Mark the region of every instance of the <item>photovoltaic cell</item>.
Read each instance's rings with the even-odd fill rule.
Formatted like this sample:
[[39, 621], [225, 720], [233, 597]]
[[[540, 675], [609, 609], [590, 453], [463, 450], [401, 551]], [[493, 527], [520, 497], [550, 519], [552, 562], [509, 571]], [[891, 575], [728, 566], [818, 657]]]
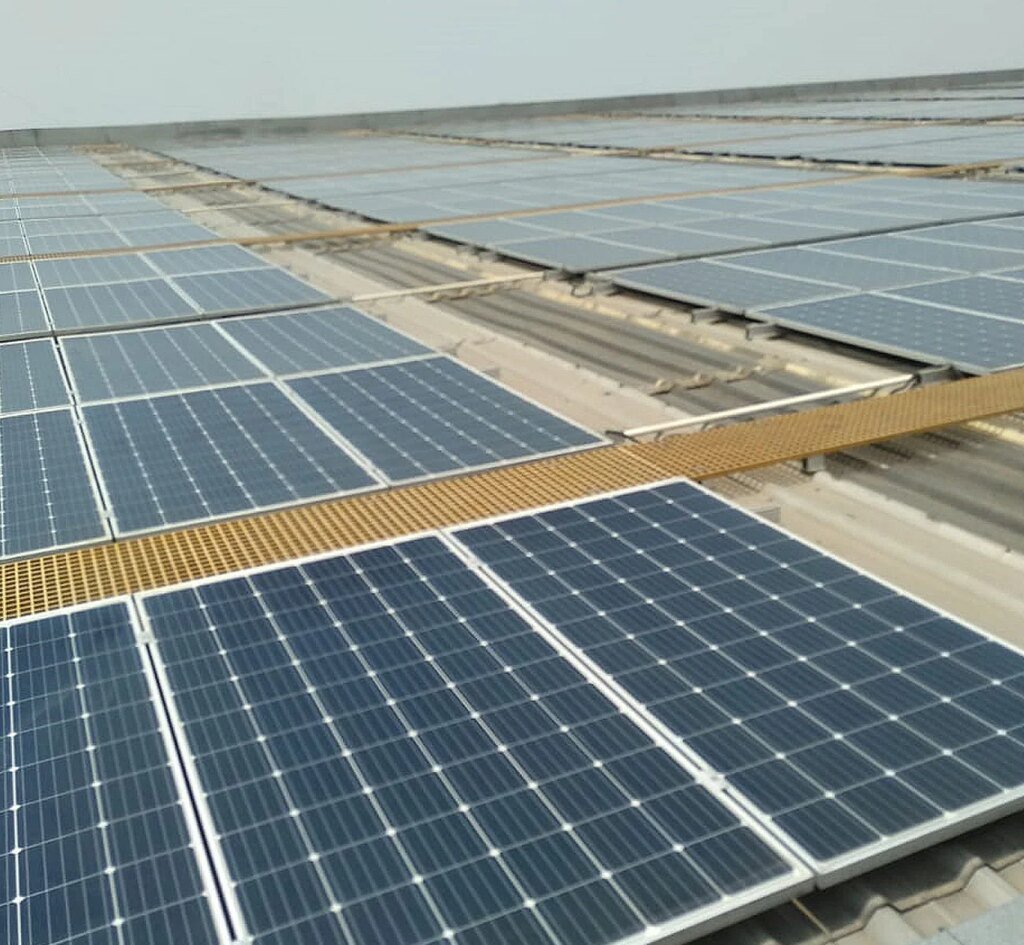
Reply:
[[23, 343], [16, 342], [0, 345], [0, 413], [8, 413], [33, 410], [64, 405], [70, 402], [68, 392], [53, 343], [47, 339]]
[[976, 815], [997, 817], [1001, 806], [1020, 798], [1024, 782], [1024, 656], [895, 591], [693, 485], [679, 482], [458, 531], [455, 536], [567, 641], [748, 798], [815, 861], [820, 875], [852, 865], [863, 871], [875, 857], [894, 857], [903, 845]]
[[2, 749], [0, 832], [6, 842], [4, 856], [6, 941], [46, 945], [87, 942], [91, 945], [148, 945], [155, 942], [214, 945], [218, 939], [198, 867], [126, 605], [122, 602], [3, 626], [1, 689], [6, 720]]
[[439, 539], [427, 538], [144, 597], [143, 604], [221, 846], [250, 936], [260, 945], [302, 941], [384, 943], [612, 943], [660, 925], [666, 935], [718, 917], [771, 890], [778, 896], [800, 878], [791, 865], [646, 731], [628, 717]]
[[132, 325], [155, 321], [193, 316], [197, 314], [196, 309], [176, 292], [166, 281], [156, 279], [47, 289], [44, 294], [55, 328], [59, 331], [118, 325]]
[[192, 299], [204, 313], [214, 313], [256, 310], [277, 307], [299, 306], [329, 301], [330, 297], [285, 271], [277, 268], [265, 268], [178, 276], [172, 281]]
[[87, 468], [70, 410], [55, 410], [0, 418], [0, 555], [7, 557], [103, 538], [107, 533], [101, 520], [93, 483]]
[[180, 389], [264, 378], [264, 372], [242, 353], [211, 324], [198, 324], [137, 331], [113, 332], [62, 338], [61, 343], [80, 401], [84, 402], [159, 393]]
[[447, 358], [440, 357], [373, 368], [360, 369], [288, 381], [289, 386], [392, 481], [482, 466], [587, 446], [600, 442], [595, 436], [533, 404], [484, 377]]
[[83, 409], [87, 431], [120, 534], [239, 513], [372, 486], [375, 481], [323, 432], [273, 384], [264, 383], [90, 406]]
[[347, 307], [299, 313], [236, 319], [220, 323], [218, 327], [243, 347], [275, 374], [286, 374], [335, 368], [428, 354], [430, 350], [412, 339], [353, 309]]

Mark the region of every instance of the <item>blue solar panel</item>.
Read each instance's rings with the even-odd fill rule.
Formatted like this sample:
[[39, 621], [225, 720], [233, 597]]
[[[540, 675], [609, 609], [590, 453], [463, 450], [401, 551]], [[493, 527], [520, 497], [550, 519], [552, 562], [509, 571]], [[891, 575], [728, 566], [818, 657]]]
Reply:
[[923, 304], [895, 296], [866, 293], [762, 310], [760, 316], [766, 320], [802, 331], [932, 363], [951, 364], [967, 372], [980, 373], [1024, 364], [1024, 323]]
[[43, 293], [57, 332], [105, 326], [136, 325], [154, 321], [192, 317], [197, 314], [195, 307], [187, 301], [167, 282], [159, 278], [115, 283], [84, 285], [46, 289]]
[[373, 368], [359, 369], [290, 381], [289, 386], [392, 481], [511, 461], [591, 445], [600, 441], [594, 436], [448, 358], [438, 357]]
[[755, 804], [778, 830], [796, 841], [823, 876], [843, 868], [863, 869], [932, 833], [1008, 810], [1024, 789], [1024, 655], [916, 602], [691, 484], [675, 483], [458, 531], [454, 534], [570, 645]]
[[242, 353], [211, 324], [200, 324], [136, 331], [111, 332], [62, 338], [60, 342], [80, 400], [84, 402], [263, 378], [265, 373]]
[[14, 556], [104, 538], [107, 534], [101, 519], [94, 485], [86, 464], [74, 420], [69, 410], [60, 409], [45, 412], [21, 414], [0, 419], [0, 556]]
[[41, 945], [87, 942], [91, 945], [151, 945], [156, 942], [213, 945], [219, 941], [187, 825], [126, 604], [116, 603], [4, 626], [1, 689], [5, 718], [0, 785], [0, 831], [4, 844], [4, 941]]
[[113, 513], [116, 531], [125, 533], [244, 512], [369, 487], [377, 483], [273, 384], [263, 383], [89, 406], [83, 409], [87, 433]]
[[412, 339], [351, 308], [344, 307], [298, 313], [226, 320], [217, 326], [255, 357], [273, 373], [281, 375], [344, 367], [428, 354], [430, 350]]
[[42, 334], [50, 332], [50, 324], [45, 312], [39, 292], [34, 290], [0, 293], [0, 337], [17, 337]]
[[48, 339], [26, 342], [16, 342], [0, 345], [0, 413], [10, 413], [66, 405], [69, 401], [69, 394], [53, 342]]
[[249, 936], [259, 945], [346, 941], [381, 945], [531, 943], [604, 945], [657, 929], [657, 938], [722, 923], [743, 905], [791, 894], [805, 875], [759, 835], [737, 809], [698, 783], [684, 760], [617, 706], [438, 538], [425, 538], [143, 597], [173, 704]]
[[205, 313], [218, 313], [252, 311], [281, 307], [307, 305], [329, 301], [329, 296], [285, 271], [274, 267], [200, 274], [175, 276], [172, 281], [182, 291]]

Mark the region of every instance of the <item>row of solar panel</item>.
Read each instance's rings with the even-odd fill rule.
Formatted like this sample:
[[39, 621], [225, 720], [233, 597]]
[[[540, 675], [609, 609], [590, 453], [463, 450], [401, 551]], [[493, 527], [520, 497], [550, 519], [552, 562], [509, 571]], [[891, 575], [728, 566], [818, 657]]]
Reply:
[[882, 127], [854, 122], [817, 124], [795, 121], [700, 121], [625, 115], [617, 118], [541, 119], [455, 123], [427, 126], [427, 131], [494, 142], [525, 142], [564, 146], [616, 147], [676, 150], [707, 154], [881, 164], [949, 165], [1020, 158], [1024, 153], [1024, 130], [1018, 125], [951, 125], [907, 123]]
[[[0, 221], [9, 222], [20, 220], [29, 221], [87, 217], [97, 215], [110, 215], [116, 217], [122, 214], [157, 213], [167, 212], [168, 208], [158, 200], [144, 193], [91, 193], [87, 195], [68, 194], [55, 197], [25, 197], [0, 200]], [[186, 221], [187, 217], [180, 215], [180, 221]]]
[[[105, 513], [115, 534], [124, 535], [595, 445], [596, 437], [475, 372], [350, 309], [329, 309], [172, 328], [78, 336], [60, 339], [0, 345], [0, 409], [9, 414], [0, 420], [0, 556], [18, 555], [105, 537]], [[67, 366], [71, 387], [66, 384], [61, 361]]]
[[846, 235], [917, 228], [923, 224], [984, 219], [1003, 212], [1024, 212], [1024, 193], [1006, 185], [974, 188], [953, 182], [878, 179], [870, 181], [819, 183], [812, 187], [609, 206], [595, 210], [533, 214], [523, 217], [428, 226], [427, 231], [441, 237], [482, 246], [510, 257], [573, 272], [580, 272], [678, 258], [712, 255], [743, 249], [829, 240]]
[[0, 819], [6, 842], [4, 917], [9, 940], [41, 945], [82, 940], [107, 943], [352, 941], [372, 945], [682, 942], [749, 912], [859, 871], [1019, 806], [1024, 795], [1024, 655], [909, 598], [690, 484], [671, 483], [439, 534], [201, 582], [5, 626], [0, 680], [7, 712]]
[[234, 244], [180, 250], [60, 259], [0, 265], [0, 339], [76, 332], [94, 328], [131, 326], [239, 312], [299, 306], [329, 301], [329, 297], [309, 284]]
[[218, 234], [194, 223], [175, 210], [153, 211], [110, 214], [77, 215], [65, 217], [0, 221], [0, 257], [96, 251], [128, 247], [142, 247], [216, 239]]
[[675, 299], [739, 312], [752, 318], [928, 362], [953, 365], [964, 371], [980, 373], [1024, 364], [1024, 217], [922, 229], [907, 233], [806, 245], [800, 248], [756, 252], [703, 261], [666, 264], [617, 272], [611, 278], [620, 286]]

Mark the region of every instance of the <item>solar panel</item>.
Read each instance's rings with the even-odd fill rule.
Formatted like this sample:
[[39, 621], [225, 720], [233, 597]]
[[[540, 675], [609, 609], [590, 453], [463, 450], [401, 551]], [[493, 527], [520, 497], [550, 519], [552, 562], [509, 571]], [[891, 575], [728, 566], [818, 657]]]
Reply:
[[192, 317], [197, 314], [196, 309], [179, 294], [168, 282], [156, 278], [138, 281], [44, 289], [45, 300], [57, 332], [106, 326], [136, 325], [154, 321]]
[[808, 248], [787, 248], [789, 249], [766, 250], [726, 257], [721, 261], [778, 275], [835, 283], [863, 290], [889, 288], [904, 285], [913, 285], [951, 277], [956, 274], [953, 270], [931, 269], [921, 266], [893, 263], [837, 253], [826, 254]]
[[430, 350], [412, 339], [351, 308], [343, 307], [307, 312], [234, 319], [218, 323], [219, 329], [243, 347], [272, 373], [282, 375], [344, 367], [429, 354]]
[[955, 225], [932, 228], [918, 231], [912, 234], [916, 238], [958, 243], [974, 246], [990, 247], [1024, 252], [1024, 229], [1001, 226], [992, 226], [974, 223], [961, 223]]
[[117, 234], [109, 230], [80, 233], [65, 233], [43, 236], [28, 236], [28, 245], [32, 254], [40, 254], [90, 251], [117, 248], [125, 246], [125, 241]]
[[485, 945], [516, 942], [586, 945], [697, 934], [747, 905], [790, 895], [806, 875], [720, 793], [700, 785], [683, 757], [609, 698], [440, 539], [430, 537], [142, 597], [180, 726], [249, 937], [259, 945], [280, 945], [297, 941]]
[[376, 482], [275, 385], [263, 383], [89, 406], [83, 408], [86, 430], [118, 533], [122, 534], [271, 507], [373, 486]]
[[832, 296], [845, 292], [844, 287], [781, 276], [704, 261], [665, 264], [617, 273], [613, 279], [619, 285], [668, 297], [698, 303], [726, 306], [741, 310], [767, 305]]
[[0, 345], [0, 413], [27, 411], [65, 405], [69, 403], [69, 394], [53, 343], [47, 339], [23, 343], [15, 342]]
[[457, 531], [455, 536], [570, 646], [757, 807], [778, 832], [796, 842], [822, 878], [860, 871], [940, 834], [1018, 806], [1024, 775], [1024, 655], [935, 611], [689, 483], [678, 482]]
[[882, 295], [859, 294], [844, 297], [762, 310], [758, 317], [787, 327], [931, 363], [950, 364], [970, 373], [984, 373], [1024, 363], [1024, 325], [1002, 319], [996, 319]]
[[218, 234], [204, 227], [198, 225], [185, 223], [177, 226], [162, 226], [150, 229], [133, 229], [124, 231], [121, 235], [127, 244], [134, 247], [157, 246], [161, 245], [213, 239], [218, 238]]
[[392, 482], [569, 450], [599, 443], [599, 438], [517, 395], [485, 377], [444, 356], [293, 380], [287, 384]]
[[0, 781], [0, 833], [5, 841], [5, 941], [27, 943], [88, 942], [92, 945], [146, 945], [157, 942], [215, 945], [219, 940], [167, 752], [126, 603], [119, 602], [3, 626], [3, 700], [8, 720], [1, 750], [4, 776]]
[[80, 285], [137, 280], [153, 280], [157, 274], [141, 255], [127, 253], [107, 256], [98, 256], [36, 261], [35, 266], [40, 284], [44, 289]]
[[195, 301], [203, 313], [221, 313], [313, 304], [331, 300], [329, 296], [285, 271], [277, 268], [264, 268], [193, 275], [176, 276], [172, 282]]
[[69, 410], [60, 409], [44, 412], [28, 413], [0, 418], [0, 553], [4, 558], [105, 538], [106, 530], [101, 520], [95, 488], [87, 468], [75, 422]]
[[569, 271], [583, 271], [629, 265], [669, 257], [667, 253], [585, 237], [554, 237], [542, 239], [517, 241], [500, 245], [501, 252], [516, 258]]
[[147, 259], [162, 272], [168, 275], [183, 275], [240, 269], [263, 268], [267, 266], [266, 260], [236, 245], [220, 245], [173, 251], [152, 252], [145, 254]]
[[164, 328], [64, 337], [61, 344], [80, 401], [85, 402], [148, 394], [248, 380], [263, 379], [265, 372], [242, 353], [210, 323]]
[[631, 245], [658, 250], [674, 256], [696, 256], [746, 248], [761, 245], [761, 241], [757, 239], [703, 232], [695, 230], [663, 226], [646, 227], [609, 231], [601, 235]]
[[0, 293], [29, 290], [35, 289], [36, 285], [31, 265], [27, 263], [12, 263], [8, 264], [0, 264]]
[[38, 290], [28, 291], [21, 291], [0, 293], [0, 337], [15, 337], [46, 333], [51, 330]]
[[1024, 282], [979, 276], [934, 283], [929, 285], [904, 288], [895, 293], [902, 297], [970, 310], [983, 315], [1000, 316], [1024, 321]]
[[873, 236], [849, 240], [838, 241], [817, 247], [822, 252], [853, 254], [891, 262], [904, 263], [974, 272], [1019, 266], [1024, 262], [1024, 254], [993, 249], [941, 243], [929, 240], [913, 239], [909, 236]]

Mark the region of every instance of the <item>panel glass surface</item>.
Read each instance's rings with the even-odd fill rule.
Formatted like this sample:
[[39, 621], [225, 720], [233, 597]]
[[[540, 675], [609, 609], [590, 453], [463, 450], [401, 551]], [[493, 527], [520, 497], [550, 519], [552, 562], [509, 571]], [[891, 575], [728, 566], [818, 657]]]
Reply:
[[792, 868], [709, 791], [695, 783], [689, 770], [619, 709], [438, 538], [427, 538], [146, 597], [143, 602], [244, 917], [256, 945], [348, 941], [371, 945], [535, 943], [601, 945], [638, 935], [657, 924], [666, 934], [733, 908], [766, 888], [792, 885]]
[[1024, 789], [1024, 655], [899, 593], [695, 486], [679, 482], [458, 531], [455, 536], [593, 663], [751, 801], [818, 862], [820, 871], [886, 851], [987, 809], [991, 818]]
[[15, 337], [45, 333], [50, 330], [50, 324], [47, 318], [39, 292], [35, 289], [28, 291], [0, 292], [0, 337]]
[[57, 332], [94, 327], [142, 324], [148, 322], [187, 317], [197, 315], [196, 309], [180, 295], [166, 281], [156, 279], [47, 289], [43, 293]]
[[345, 307], [299, 313], [237, 319], [221, 322], [218, 327], [243, 347], [275, 374], [290, 374], [363, 364], [428, 354], [430, 349], [374, 319], [350, 308]]
[[374, 368], [359, 369], [289, 381], [289, 386], [392, 481], [493, 464], [599, 443], [594, 435], [526, 401], [509, 390], [447, 358], [439, 357]]
[[210, 323], [139, 331], [124, 331], [62, 338], [61, 344], [80, 401], [85, 402], [264, 378], [264, 372], [242, 353]]
[[69, 396], [63, 373], [57, 359], [57, 352], [51, 340], [39, 340], [25, 343], [15, 342], [0, 345], [0, 414], [66, 405], [69, 401]]
[[6, 900], [3, 907], [6, 941], [23, 945], [152, 945], [157, 942], [215, 945], [218, 941], [197, 863], [126, 604], [116, 603], [4, 626], [1, 687], [4, 705], [3, 772], [0, 790]]
[[101, 520], [93, 482], [86, 465], [71, 412], [67, 409], [0, 417], [0, 555], [7, 557], [103, 538], [107, 533]]
[[329, 296], [283, 270], [275, 268], [264, 268], [193, 275], [176, 276], [172, 281], [192, 299], [204, 313], [213, 313], [258, 310], [279, 307], [297, 306], [329, 301]]
[[124, 533], [223, 516], [374, 486], [375, 481], [273, 384], [239, 386], [84, 407], [82, 412], [119, 533]]

